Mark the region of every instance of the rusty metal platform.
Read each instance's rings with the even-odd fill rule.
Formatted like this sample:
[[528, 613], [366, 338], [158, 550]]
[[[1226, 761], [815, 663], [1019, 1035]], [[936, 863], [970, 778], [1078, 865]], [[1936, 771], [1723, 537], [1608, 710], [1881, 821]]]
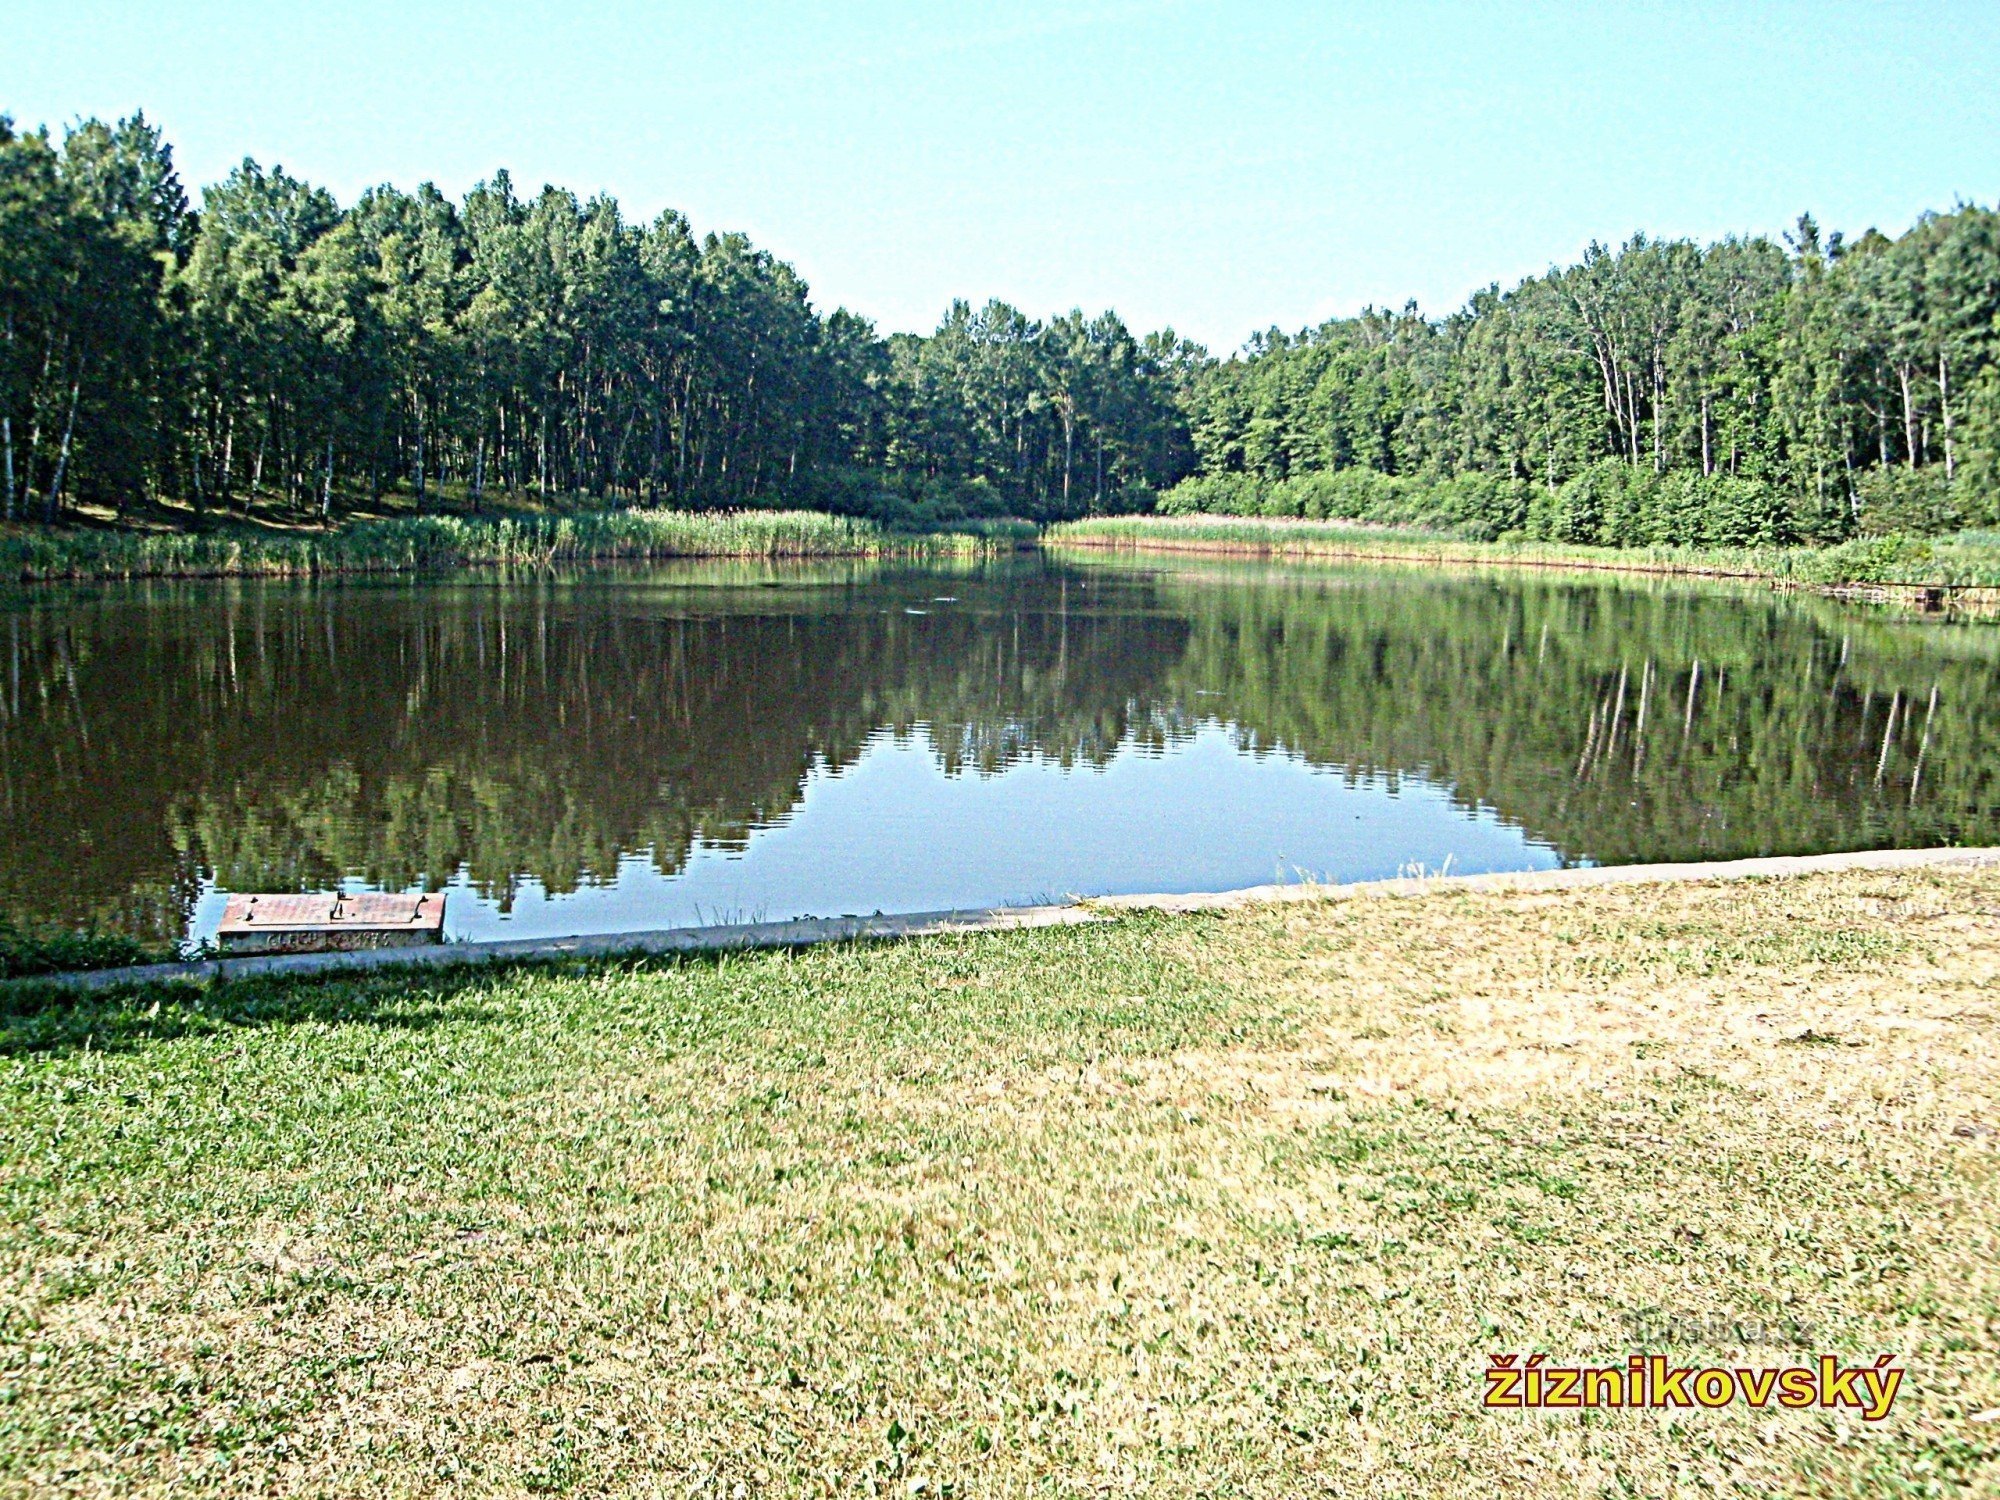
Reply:
[[217, 935], [220, 947], [229, 954], [294, 953], [395, 948], [442, 943], [446, 897], [440, 893], [413, 895], [370, 893], [368, 894], [237, 894], [229, 896]]

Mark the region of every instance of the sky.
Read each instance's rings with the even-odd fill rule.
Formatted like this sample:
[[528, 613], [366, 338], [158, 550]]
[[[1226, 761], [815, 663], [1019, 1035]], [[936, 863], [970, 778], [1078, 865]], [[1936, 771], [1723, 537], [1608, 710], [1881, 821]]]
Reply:
[[1114, 307], [1137, 332], [1169, 325], [1221, 353], [1271, 325], [1291, 330], [1371, 304], [1449, 312], [1489, 282], [1505, 286], [1577, 257], [1593, 239], [1781, 232], [1806, 210], [1831, 229], [1901, 231], [1922, 211], [2000, 197], [2000, 3], [1278, 4], [1119, 0], [962, 6], [858, 0], [836, 5], [571, 0], [567, 4], [182, 0], [171, 6], [70, 1], [19, 8], [0, 29], [0, 110], [27, 127], [144, 111], [168, 132], [189, 187], [216, 180], [247, 154], [331, 187], [344, 203], [375, 183], [433, 181], [455, 196], [502, 166], [528, 191], [545, 182], [616, 196], [634, 220], [677, 208], [700, 230], [740, 230], [800, 269], [821, 309], [845, 304], [888, 331], [932, 329], [952, 298], [1005, 298], [1035, 316]]

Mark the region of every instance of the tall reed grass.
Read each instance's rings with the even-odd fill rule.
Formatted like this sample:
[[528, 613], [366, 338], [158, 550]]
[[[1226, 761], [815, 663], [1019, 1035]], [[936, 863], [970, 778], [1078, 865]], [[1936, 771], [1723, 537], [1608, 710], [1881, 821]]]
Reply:
[[1103, 517], [1055, 525], [1043, 534], [1044, 545], [1064, 547], [1194, 551], [1280, 557], [1313, 557], [1524, 566], [1762, 579], [1821, 587], [1907, 585], [1918, 587], [2000, 587], [2000, 534], [1969, 532], [1953, 538], [1922, 539], [1894, 536], [1860, 539], [1835, 546], [1687, 547], [1616, 548], [1531, 541], [1469, 541], [1415, 530], [1337, 522], [1191, 517]]
[[893, 532], [867, 521], [805, 511], [682, 512], [663, 510], [622, 510], [572, 516], [483, 519], [437, 516], [369, 521], [328, 532], [291, 534], [28, 531], [0, 537], [0, 579], [25, 581], [244, 576], [310, 577], [323, 575], [431, 571], [478, 565], [544, 566], [559, 562], [725, 557], [772, 559], [859, 556], [946, 556], [1004, 549], [1034, 535], [1027, 523], [983, 526], [976, 530], [909, 534]]

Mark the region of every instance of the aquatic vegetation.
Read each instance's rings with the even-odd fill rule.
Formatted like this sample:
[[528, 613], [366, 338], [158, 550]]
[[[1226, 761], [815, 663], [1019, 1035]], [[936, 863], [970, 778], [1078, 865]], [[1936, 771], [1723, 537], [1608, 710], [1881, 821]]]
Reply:
[[2000, 589], [2000, 538], [1989, 532], [1966, 532], [1954, 537], [1923, 539], [1899, 535], [1856, 539], [1834, 546], [1610, 547], [1514, 539], [1479, 541], [1423, 530], [1352, 522], [1196, 516], [1096, 518], [1054, 525], [1042, 534], [1044, 546], [1209, 551], [1286, 558], [1322, 557], [1470, 564], [1493, 563], [1525, 566], [1767, 580], [1825, 587], [1853, 585]]
[[112, 579], [243, 576], [309, 577], [318, 575], [438, 571], [476, 565], [543, 566], [564, 562], [720, 557], [771, 559], [855, 556], [940, 557], [1012, 545], [1033, 528], [1021, 523], [988, 523], [974, 530], [898, 533], [864, 520], [807, 511], [683, 511], [627, 509], [559, 516], [507, 516], [489, 520], [441, 515], [368, 521], [325, 532], [251, 534], [242, 532], [166, 533], [26, 530], [0, 537], [0, 580]]

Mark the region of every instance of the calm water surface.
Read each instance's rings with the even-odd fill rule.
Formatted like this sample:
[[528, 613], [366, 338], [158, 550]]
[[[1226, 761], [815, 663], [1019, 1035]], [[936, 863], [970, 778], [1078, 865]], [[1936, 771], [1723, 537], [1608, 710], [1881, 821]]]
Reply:
[[469, 577], [439, 583], [156, 585], [0, 597], [0, 917], [85, 921], [146, 935], [203, 936], [229, 890], [448, 888], [456, 935], [522, 937], [752, 919], [984, 905], [1110, 892], [1216, 889], [1266, 882], [2000, 840], [2000, 629], [1699, 587], [1343, 568], [1069, 564], [1031, 557], [955, 569], [687, 567], [572, 579]]

